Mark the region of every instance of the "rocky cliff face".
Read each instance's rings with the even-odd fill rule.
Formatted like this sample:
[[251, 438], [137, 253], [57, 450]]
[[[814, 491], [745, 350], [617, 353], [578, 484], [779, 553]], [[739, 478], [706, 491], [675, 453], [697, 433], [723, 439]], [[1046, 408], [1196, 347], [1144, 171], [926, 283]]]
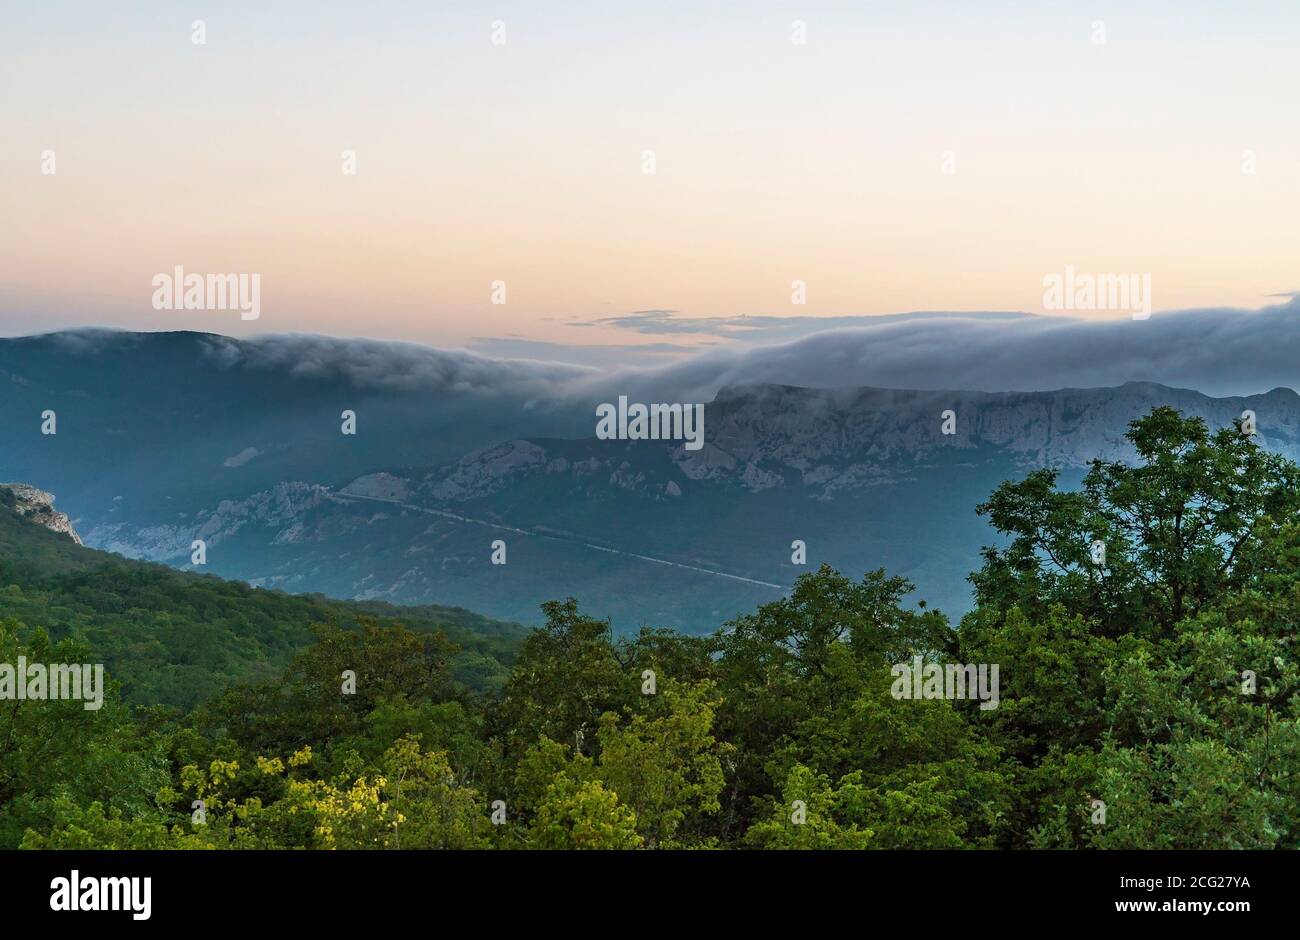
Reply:
[[823, 390], [770, 385], [724, 388], [706, 409], [706, 447], [694, 454], [678, 447], [673, 457], [691, 479], [737, 476], [749, 489], [762, 489], [779, 479], [821, 489], [828, 496], [839, 490], [894, 481], [916, 464], [986, 448], [1006, 451], [1022, 466], [1082, 467], [1093, 459], [1128, 460], [1136, 455], [1124, 436], [1131, 422], [1158, 406], [1171, 405], [1186, 415], [1202, 416], [1212, 430], [1229, 426], [1246, 411], [1254, 412], [1259, 446], [1300, 460], [1300, 396], [1287, 388], [1247, 397], [1212, 398], [1194, 391], [1134, 381], [1118, 387], [1022, 393], [942, 392], [864, 388]]
[[281, 530], [281, 538], [292, 539], [293, 523], [309, 510], [316, 507], [329, 498], [328, 487], [300, 482], [285, 482], [241, 500], [223, 500], [214, 509], [204, 509], [186, 518], [144, 526], [134, 526], [124, 523], [108, 523], [95, 526], [87, 531], [87, 539], [93, 547], [134, 558], [163, 562], [189, 555], [195, 540], [202, 540], [212, 548], [249, 526]]
[[[1124, 435], [1131, 421], [1164, 404], [1204, 418], [1212, 429], [1230, 426], [1247, 411], [1254, 412], [1259, 445], [1300, 461], [1300, 396], [1287, 388], [1249, 397], [1212, 398], [1193, 391], [1137, 382], [1118, 387], [1021, 393], [943, 392], [865, 388], [827, 390], [773, 385], [725, 387], [705, 409], [705, 444], [695, 452], [674, 441], [515, 439], [474, 451], [454, 463], [408, 477], [385, 472], [362, 475], [337, 490], [318, 483], [284, 482], [245, 498], [147, 526], [103, 522], [86, 532], [90, 545], [136, 557], [165, 561], [187, 554], [195, 538], [213, 545], [248, 527], [275, 530], [275, 542], [294, 542], [313, 537], [301, 518], [324, 503], [357, 498], [447, 508], [500, 497], [526, 485], [555, 505], [604, 489], [670, 501], [701, 488], [723, 486], [740, 495], [771, 491], [830, 503], [846, 495], [921, 479], [941, 480], [949, 469], [995, 458], [1008, 473], [1039, 466], [1084, 467], [1093, 459], [1124, 460], [1135, 456]], [[65, 517], [33, 498], [53, 523], [71, 528]]]
[[[1125, 433], [1131, 422], [1163, 404], [1203, 418], [1211, 428], [1228, 427], [1252, 410], [1261, 447], [1300, 459], [1300, 396], [1284, 389], [1250, 397], [1216, 398], [1145, 382], [1115, 387], [1030, 393], [938, 392], [860, 388], [829, 390], [770, 385], [727, 387], [705, 406], [705, 446], [688, 452], [680, 442], [546, 437], [510, 438], [441, 465], [346, 475], [326, 461], [314, 482], [284, 482], [207, 505], [169, 508], [166, 495], [150, 514], [111, 513], [84, 533], [90, 546], [187, 566], [193, 540], [204, 539], [213, 572], [283, 589], [414, 603], [449, 602], [531, 622], [539, 603], [567, 591], [605, 615], [694, 629], [767, 602], [802, 570], [789, 564], [791, 540], [804, 539], [820, 560], [850, 572], [882, 567], [913, 579], [930, 602], [959, 613], [970, 599], [965, 577], [977, 567], [990, 530], [972, 509], [1002, 480], [1018, 478], [1035, 466], [1057, 466], [1072, 480], [1091, 459], [1132, 459]], [[499, 537], [510, 542], [509, 578], [489, 562], [488, 545]]]
[[55, 497], [49, 493], [23, 483], [0, 483], [0, 505], [7, 506], [20, 515], [52, 531], [67, 535], [79, 546], [82, 541], [67, 515], [54, 509]]
[[1137, 382], [1118, 387], [1023, 393], [942, 392], [864, 388], [831, 390], [769, 385], [724, 388], [705, 409], [705, 444], [694, 452], [675, 442], [515, 440], [475, 451], [449, 467], [409, 480], [382, 473], [359, 478], [342, 492], [382, 496], [397, 492], [420, 503], [445, 504], [485, 499], [529, 477], [566, 477], [574, 485], [598, 482], [655, 496], [677, 496], [693, 484], [730, 484], [750, 493], [782, 488], [827, 501], [848, 492], [914, 479], [938, 463], [967, 463], [996, 450], [1024, 469], [1037, 466], [1082, 467], [1093, 459], [1126, 460], [1136, 456], [1124, 436], [1131, 421], [1164, 404], [1204, 418], [1212, 429], [1228, 427], [1246, 411], [1255, 413], [1260, 446], [1300, 460], [1300, 396], [1287, 388], [1249, 397], [1212, 398], [1193, 391]]

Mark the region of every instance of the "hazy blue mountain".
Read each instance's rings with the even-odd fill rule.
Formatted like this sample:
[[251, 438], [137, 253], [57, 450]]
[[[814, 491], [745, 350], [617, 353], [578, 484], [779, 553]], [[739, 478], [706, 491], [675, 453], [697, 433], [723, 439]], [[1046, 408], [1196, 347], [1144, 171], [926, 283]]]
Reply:
[[[588, 425], [584, 416], [538, 402], [537, 390], [562, 367], [523, 368], [476, 357], [411, 346], [307, 337], [275, 337], [250, 341], [194, 332], [152, 333], [81, 331], [0, 340], [0, 478], [28, 481], [59, 495], [60, 507], [83, 527], [114, 518], [140, 522], [248, 496], [285, 480], [310, 479], [336, 484], [378, 467], [423, 467], [451, 460], [484, 443], [523, 433], [577, 434]], [[344, 409], [356, 411], [359, 434], [349, 437], [339, 433]], [[42, 413], [56, 412], [57, 434], [42, 435]]]
[[[261, 346], [197, 334], [128, 335], [0, 341], [0, 380], [5, 390], [0, 478], [23, 479], [55, 492], [89, 546], [180, 566], [188, 566], [194, 539], [208, 543], [207, 571], [285, 590], [389, 602], [457, 604], [497, 617], [536, 622], [541, 601], [571, 595], [624, 630], [648, 623], [702, 632], [783, 592], [804, 568], [791, 563], [792, 541], [806, 542], [808, 568], [825, 561], [849, 572], [881, 566], [912, 578], [926, 600], [958, 614], [968, 600], [966, 578], [992, 534], [972, 509], [1002, 480], [1051, 464], [1076, 481], [1091, 457], [1124, 458], [1127, 423], [1156, 405], [1171, 404], [1221, 427], [1253, 409], [1263, 445], [1300, 458], [1300, 397], [1285, 388], [1250, 397], [1215, 398], [1145, 382], [1110, 388], [1008, 393], [725, 386], [705, 408], [705, 446], [693, 452], [678, 442], [597, 440], [592, 402], [545, 398], [547, 376], [524, 367], [422, 351], [423, 359], [384, 362], [371, 347], [281, 345], [269, 357]], [[48, 406], [60, 412], [57, 439], [39, 435], [39, 413]], [[339, 411], [358, 411], [357, 437], [339, 434]], [[492, 542], [505, 541], [506, 565], [492, 564]]]

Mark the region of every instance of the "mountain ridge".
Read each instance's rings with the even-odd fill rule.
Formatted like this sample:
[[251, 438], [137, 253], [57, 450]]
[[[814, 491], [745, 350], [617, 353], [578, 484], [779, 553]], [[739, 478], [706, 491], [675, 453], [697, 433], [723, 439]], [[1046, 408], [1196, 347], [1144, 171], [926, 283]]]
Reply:
[[[540, 602], [571, 593], [624, 623], [637, 614], [685, 626], [773, 599], [798, 576], [787, 546], [798, 537], [809, 545], [810, 557], [850, 570], [886, 565], [914, 579], [929, 597], [959, 613], [965, 601], [965, 580], [989, 534], [971, 510], [1000, 482], [1046, 465], [1076, 479], [1092, 459], [1128, 459], [1134, 452], [1124, 436], [1130, 422], [1157, 405], [1172, 405], [1224, 428], [1253, 408], [1261, 445], [1300, 458], [1300, 396], [1288, 389], [1222, 398], [1137, 380], [1119, 386], [1037, 392], [942, 392], [856, 387], [824, 389], [762, 383], [728, 385], [706, 408], [704, 447], [688, 452], [681, 442], [598, 440], [593, 416], [583, 437], [513, 437], [480, 446], [447, 463], [411, 468], [391, 462], [363, 473], [286, 479], [247, 495], [130, 518], [100, 517], [84, 531], [89, 543], [130, 555], [186, 566], [192, 539], [205, 539], [214, 569], [254, 584], [405, 604], [438, 599], [521, 622], [533, 622]], [[489, 563], [489, 544], [499, 539], [510, 546], [510, 562], [501, 568]], [[944, 433], [945, 411], [952, 411], [951, 434]]]

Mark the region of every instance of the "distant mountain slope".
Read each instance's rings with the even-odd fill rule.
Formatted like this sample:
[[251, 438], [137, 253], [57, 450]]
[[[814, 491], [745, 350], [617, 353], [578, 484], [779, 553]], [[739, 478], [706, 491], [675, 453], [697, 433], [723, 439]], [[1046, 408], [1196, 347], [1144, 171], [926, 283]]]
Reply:
[[[0, 479], [30, 481], [60, 496], [60, 507], [81, 529], [110, 520], [155, 517], [164, 508], [183, 512], [243, 498], [288, 479], [340, 483], [381, 466], [425, 467], [449, 461], [490, 441], [526, 434], [578, 434], [587, 426], [585, 415], [546, 407], [548, 382], [574, 369], [504, 362], [406, 344], [291, 336], [246, 340], [195, 332], [151, 333], [76, 331], [0, 340]], [[345, 409], [356, 413], [358, 434], [343, 436], [340, 416]], [[43, 434], [46, 412], [53, 412], [55, 434]]]
[[[543, 475], [579, 481], [604, 480], [626, 490], [651, 490], [660, 495], [705, 482], [729, 484], [753, 493], [775, 488], [793, 490], [817, 499], [911, 479], [927, 466], [981, 459], [980, 451], [999, 450], [1019, 466], [1084, 467], [1091, 459], [1127, 459], [1135, 453], [1123, 436], [1131, 420], [1162, 404], [1205, 418], [1212, 427], [1226, 427], [1248, 410], [1256, 415], [1259, 444], [1293, 458], [1300, 457], [1300, 396], [1287, 388], [1248, 397], [1212, 398], [1193, 391], [1135, 382], [1116, 388], [1003, 393], [875, 389], [816, 389], [766, 385], [724, 388], [707, 407], [705, 446], [694, 452], [677, 443], [627, 443], [589, 438], [579, 441], [515, 440], [473, 452], [453, 465], [411, 480], [384, 473], [363, 477], [346, 486], [341, 493], [377, 496], [396, 495], [433, 504], [465, 503], [493, 496], [526, 478]], [[951, 426], [945, 434], [945, 417], [951, 412]]]
[[[188, 513], [159, 511], [146, 521], [106, 521], [84, 533], [93, 545], [185, 566], [192, 538], [204, 538], [213, 570], [261, 585], [402, 603], [445, 600], [509, 619], [534, 621], [541, 601], [571, 594], [623, 631], [648, 623], [707, 633], [733, 615], [778, 597], [804, 568], [792, 563], [793, 541], [806, 543], [808, 567], [823, 561], [850, 572], [883, 566], [914, 579], [924, 599], [959, 615], [969, 599], [966, 578], [993, 535], [973, 510], [999, 482], [1043, 465], [1059, 466], [1067, 484], [1079, 478], [1090, 458], [1123, 459], [1131, 454], [1123, 436], [1132, 420], [1165, 403], [1224, 427], [1251, 409], [1261, 445], [1300, 459], [1300, 396], [1285, 388], [1254, 396], [1218, 399], [1149, 383], [1130, 383], [1116, 388], [1024, 393], [940, 392], [862, 388], [825, 390], [766, 385], [725, 388], [705, 409], [705, 444], [694, 452], [675, 442], [522, 437], [475, 449], [458, 460], [418, 472], [383, 469], [337, 484], [318, 477], [284, 481], [239, 500], [227, 499]], [[507, 544], [507, 564], [493, 565], [491, 545], [497, 539]]]
[[310, 624], [330, 621], [349, 627], [364, 615], [386, 623], [401, 622], [417, 632], [441, 631], [460, 647], [455, 676], [470, 688], [495, 687], [504, 676], [524, 629], [516, 624], [495, 621], [459, 608], [430, 605], [408, 610], [389, 605], [340, 602], [317, 596], [295, 596], [119, 557], [77, 545], [71, 537], [17, 511], [11, 486], [0, 487], [0, 618], [15, 618], [30, 629], [43, 628], [57, 639], [71, 634], [87, 641], [133, 702], [191, 707], [232, 681], [264, 679], [277, 675], [292, 653], [310, 641]]

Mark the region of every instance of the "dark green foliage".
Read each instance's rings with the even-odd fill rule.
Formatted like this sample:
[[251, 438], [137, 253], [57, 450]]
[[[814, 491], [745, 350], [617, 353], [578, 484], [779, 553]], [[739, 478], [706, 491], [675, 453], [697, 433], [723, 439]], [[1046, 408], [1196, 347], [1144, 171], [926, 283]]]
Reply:
[[[1248, 437], [1159, 409], [1131, 426], [1136, 464], [1095, 462], [1077, 492], [1061, 491], [1051, 470], [1001, 485], [979, 509], [1006, 540], [973, 576], [979, 604], [954, 630], [941, 612], [903, 606], [912, 584], [876, 570], [856, 581], [824, 566], [799, 578], [789, 596], [737, 618], [707, 639], [647, 628], [621, 641], [571, 599], [545, 604], [546, 626], [517, 641], [515, 629], [460, 610], [347, 603], [278, 594], [91, 553], [0, 509], [0, 630], [0, 659], [104, 656], [121, 682], [94, 714], [71, 702], [0, 702], [0, 846], [47, 847], [1021, 848], [1296, 848], [1300, 840], [1300, 670], [1292, 648], [1300, 610], [1300, 500], [1296, 466], [1260, 451]], [[918, 658], [925, 664], [997, 664], [1001, 671], [996, 709], [971, 700], [897, 695], [892, 669]], [[190, 815], [196, 798], [210, 811], [202, 823]]]
[[190, 709], [235, 681], [270, 679], [278, 674], [294, 652], [312, 640], [311, 624], [326, 622], [354, 630], [368, 618], [386, 626], [400, 622], [419, 633], [440, 633], [460, 649], [452, 661], [455, 678], [471, 689], [488, 690], [502, 685], [515, 647], [526, 631], [518, 625], [494, 621], [463, 609], [438, 607], [398, 608], [388, 604], [334, 601], [318, 596], [292, 595], [135, 561], [80, 547], [64, 536], [0, 510], [0, 614], [45, 627], [53, 638], [75, 637], [88, 645], [122, 685], [124, 699], [137, 704], [164, 704]]

